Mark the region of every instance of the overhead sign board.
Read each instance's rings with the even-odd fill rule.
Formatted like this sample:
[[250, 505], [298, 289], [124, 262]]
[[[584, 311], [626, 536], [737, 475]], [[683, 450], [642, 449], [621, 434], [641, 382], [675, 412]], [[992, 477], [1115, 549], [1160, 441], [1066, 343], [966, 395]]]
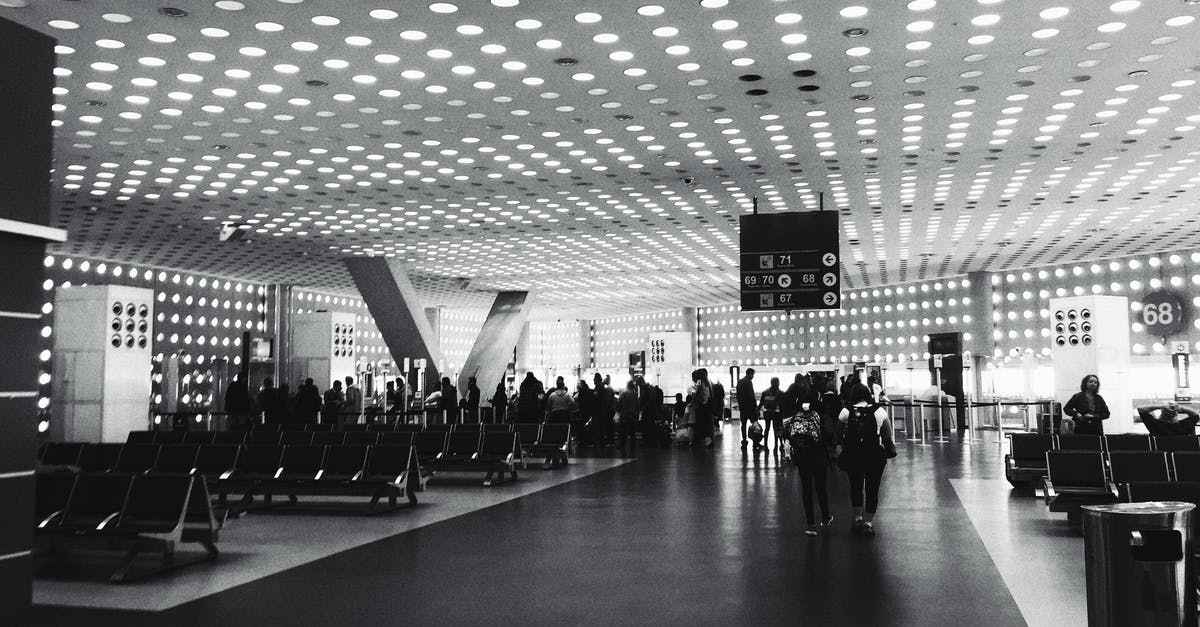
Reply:
[[740, 217], [740, 251], [741, 307], [743, 311], [774, 310], [839, 309], [841, 305], [840, 288], [840, 254], [837, 212], [800, 212], [744, 215]]

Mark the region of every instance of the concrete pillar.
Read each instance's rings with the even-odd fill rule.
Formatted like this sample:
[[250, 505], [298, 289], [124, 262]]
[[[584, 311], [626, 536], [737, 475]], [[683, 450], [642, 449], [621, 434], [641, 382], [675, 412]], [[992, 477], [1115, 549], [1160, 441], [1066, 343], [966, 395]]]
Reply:
[[438, 369], [444, 362], [435, 330], [403, 267], [396, 261], [380, 257], [356, 257], [343, 260], [374, 320], [380, 333], [389, 349], [393, 362], [402, 363], [404, 358], [426, 360], [425, 378], [427, 382], [439, 380], [441, 376]]
[[7, 624], [31, 624], [31, 558], [34, 487], [35, 435], [38, 423], [38, 355], [45, 245], [48, 241], [65, 241], [66, 232], [49, 227], [50, 174], [52, 149], [52, 114], [55, 58], [54, 39], [0, 18], [0, 57], [6, 60], [0, 71], [0, 126], [0, 267], [5, 269], [4, 289], [0, 291], [0, 344], [5, 348], [0, 365], [0, 480], [0, 500], [5, 508], [0, 520], [0, 614]]
[[577, 329], [579, 340], [578, 362], [581, 366], [581, 369], [586, 372], [595, 368], [590, 345], [591, 340], [592, 322], [589, 320], [580, 320], [577, 325]]
[[699, 365], [699, 328], [698, 309], [694, 307], [685, 307], [682, 311], [683, 323], [682, 330], [691, 334], [690, 359], [690, 363], [694, 367]]
[[968, 274], [969, 286], [967, 293], [971, 301], [966, 310], [971, 317], [971, 322], [962, 325], [963, 334], [970, 334], [970, 339], [964, 338], [963, 347], [964, 351], [970, 351], [972, 355], [992, 356], [996, 343], [993, 337], [993, 325], [992, 316], [994, 309], [992, 301], [992, 272], [977, 271]]
[[488, 391], [493, 391], [504, 375], [510, 356], [526, 326], [532, 304], [529, 291], [499, 292], [459, 373], [457, 386], [461, 396], [466, 394], [468, 379], [474, 375], [481, 390], [481, 397]]

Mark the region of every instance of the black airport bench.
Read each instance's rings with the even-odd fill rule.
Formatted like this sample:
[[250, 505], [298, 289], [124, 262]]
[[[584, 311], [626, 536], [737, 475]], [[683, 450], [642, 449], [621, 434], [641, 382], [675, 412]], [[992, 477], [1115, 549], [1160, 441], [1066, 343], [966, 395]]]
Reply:
[[[82, 548], [93, 550], [125, 550], [110, 578], [114, 582], [127, 581], [187, 565], [215, 559], [219, 553], [216, 546], [220, 525], [213, 511], [204, 482], [186, 474], [161, 474], [40, 472], [35, 475], [36, 494], [35, 555], [50, 553], [62, 555], [71, 549]], [[136, 574], [132, 572], [140, 553], [152, 551], [162, 554], [158, 568]], [[183, 544], [199, 544], [205, 552], [199, 557], [183, 559], [177, 556], [177, 549]]]

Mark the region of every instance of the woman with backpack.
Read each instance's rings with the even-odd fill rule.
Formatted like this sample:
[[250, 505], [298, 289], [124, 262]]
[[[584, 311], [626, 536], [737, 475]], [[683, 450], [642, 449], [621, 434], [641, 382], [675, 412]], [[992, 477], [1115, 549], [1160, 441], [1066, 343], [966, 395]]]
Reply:
[[845, 425], [841, 452], [838, 458], [838, 465], [849, 475], [854, 516], [851, 532], [857, 535], [874, 536], [873, 519], [877, 508], [880, 484], [887, 458], [896, 457], [896, 449], [892, 437], [891, 425], [886, 410], [872, 402], [870, 390], [860, 385], [851, 390], [848, 406], [841, 411], [839, 418]]
[[796, 412], [784, 422], [784, 428], [791, 450], [791, 460], [795, 465], [800, 478], [804, 508], [808, 526], [805, 535], [816, 536], [818, 525], [814, 519], [813, 496], [815, 491], [821, 512], [820, 526], [828, 526], [834, 518], [829, 510], [827, 486], [827, 470], [831, 461], [831, 453], [837, 443], [834, 422], [822, 415], [814, 404], [806, 399], [796, 405]]

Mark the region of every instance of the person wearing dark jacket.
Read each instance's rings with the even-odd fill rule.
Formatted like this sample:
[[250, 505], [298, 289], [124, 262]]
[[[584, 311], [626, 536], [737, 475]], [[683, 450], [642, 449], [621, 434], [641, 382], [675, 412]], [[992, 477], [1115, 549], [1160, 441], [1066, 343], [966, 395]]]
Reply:
[[815, 492], [821, 513], [820, 526], [828, 526], [833, 520], [828, 501], [827, 474], [838, 443], [836, 426], [837, 418], [825, 415], [810, 403], [810, 409], [804, 410], [801, 405], [794, 415], [786, 419], [783, 424], [789, 435], [788, 439], [791, 446], [791, 459], [796, 468], [801, 484], [803, 502], [808, 528], [805, 533], [810, 536], [817, 536], [817, 521], [814, 516], [813, 497]]
[[503, 380], [497, 386], [494, 394], [490, 400], [493, 410], [493, 422], [497, 424], [507, 423], [507, 414], [508, 398]]
[[[775, 434], [774, 440], [776, 453], [778, 452], [780, 444], [783, 439], [781, 432], [782, 426], [782, 419], [781, 406], [783, 402], [784, 392], [779, 388], [780, 380], [776, 377], [771, 377], [770, 385], [762, 394], [759, 401], [759, 410], [764, 420], [763, 440], [761, 448], [766, 450], [771, 440], [770, 435], [773, 426]], [[756, 451], [761, 447], [756, 446]]]
[[1108, 419], [1111, 414], [1106, 402], [1098, 393], [1100, 384], [1098, 376], [1094, 374], [1087, 374], [1080, 383], [1080, 391], [1072, 396], [1062, 408], [1064, 416], [1071, 418], [1074, 425], [1074, 433], [1085, 434], [1103, 435], [1103, 426], [1102, 421]]
[[266, 414], [274, 404], [274, 397], [277, 391], [274, 385], [274, 381], [270, 376], [263, 380], [262, 386], [255, 397], [255, 403], [254, 412], [258, 414]]
[[475, 377], [469, 377], [468, 382], [467, 394], [464, 400], [463, 408], [465, 411], [464, 421], [479, 422], [480, 388], [479, 390]]
[[640, 409], [637, 387], [635, 381], [629, 381], [625, 389], [620, 395], [617, 401], [617, 439], [619, 447], [624, 448], [627, 438], [631, 446], [636, 444], [636, 424], [639, 419]]
[[321, 393], [315, 384], [312, 378], [306, 378], [304, 383], [298, 387], [295, 402], [295, 417], [299, 422], [317, 423], [322, 407]]
[[270, 397], [269, 403], [265, 411], [265, 422], [268, 424], [281, 424], [290, 422], [292, 418], [290, 393], [288, 385], [285, 383], [274, 389]]
[[453, 424], [458, 422], [458, 415], [459, 401], [456, 387], [452, 383], [448, 376], [441, 379], [441, 396], [439, 408], [444, 418], [446, 424]]
[[541, 384], [536, 378], [532, 372], [527, 372], [526, 376], [520, 386], [518, 393], [518, 401], [517, 405], [518, 421], [528, 423], [541, 422], [540, 407], [541, 396], [544, 391]]
[[750, 424], [758, 419], [758, 398], [754, 391], [752, 380], [756, 370], [752, 368], [747, 368], [744, 376], [736, 385], [736, 398], [739, 406], [741, 425], [741, 447], [746, 448], [748, 442], [747, 437], [747, 429]]
[[235, 376], [226, 392], [224, 407], [225, 412], [232, 415], [248, 415], [253, 414], [253, 404], [245, 379], [245, 373], [239, 372]]

